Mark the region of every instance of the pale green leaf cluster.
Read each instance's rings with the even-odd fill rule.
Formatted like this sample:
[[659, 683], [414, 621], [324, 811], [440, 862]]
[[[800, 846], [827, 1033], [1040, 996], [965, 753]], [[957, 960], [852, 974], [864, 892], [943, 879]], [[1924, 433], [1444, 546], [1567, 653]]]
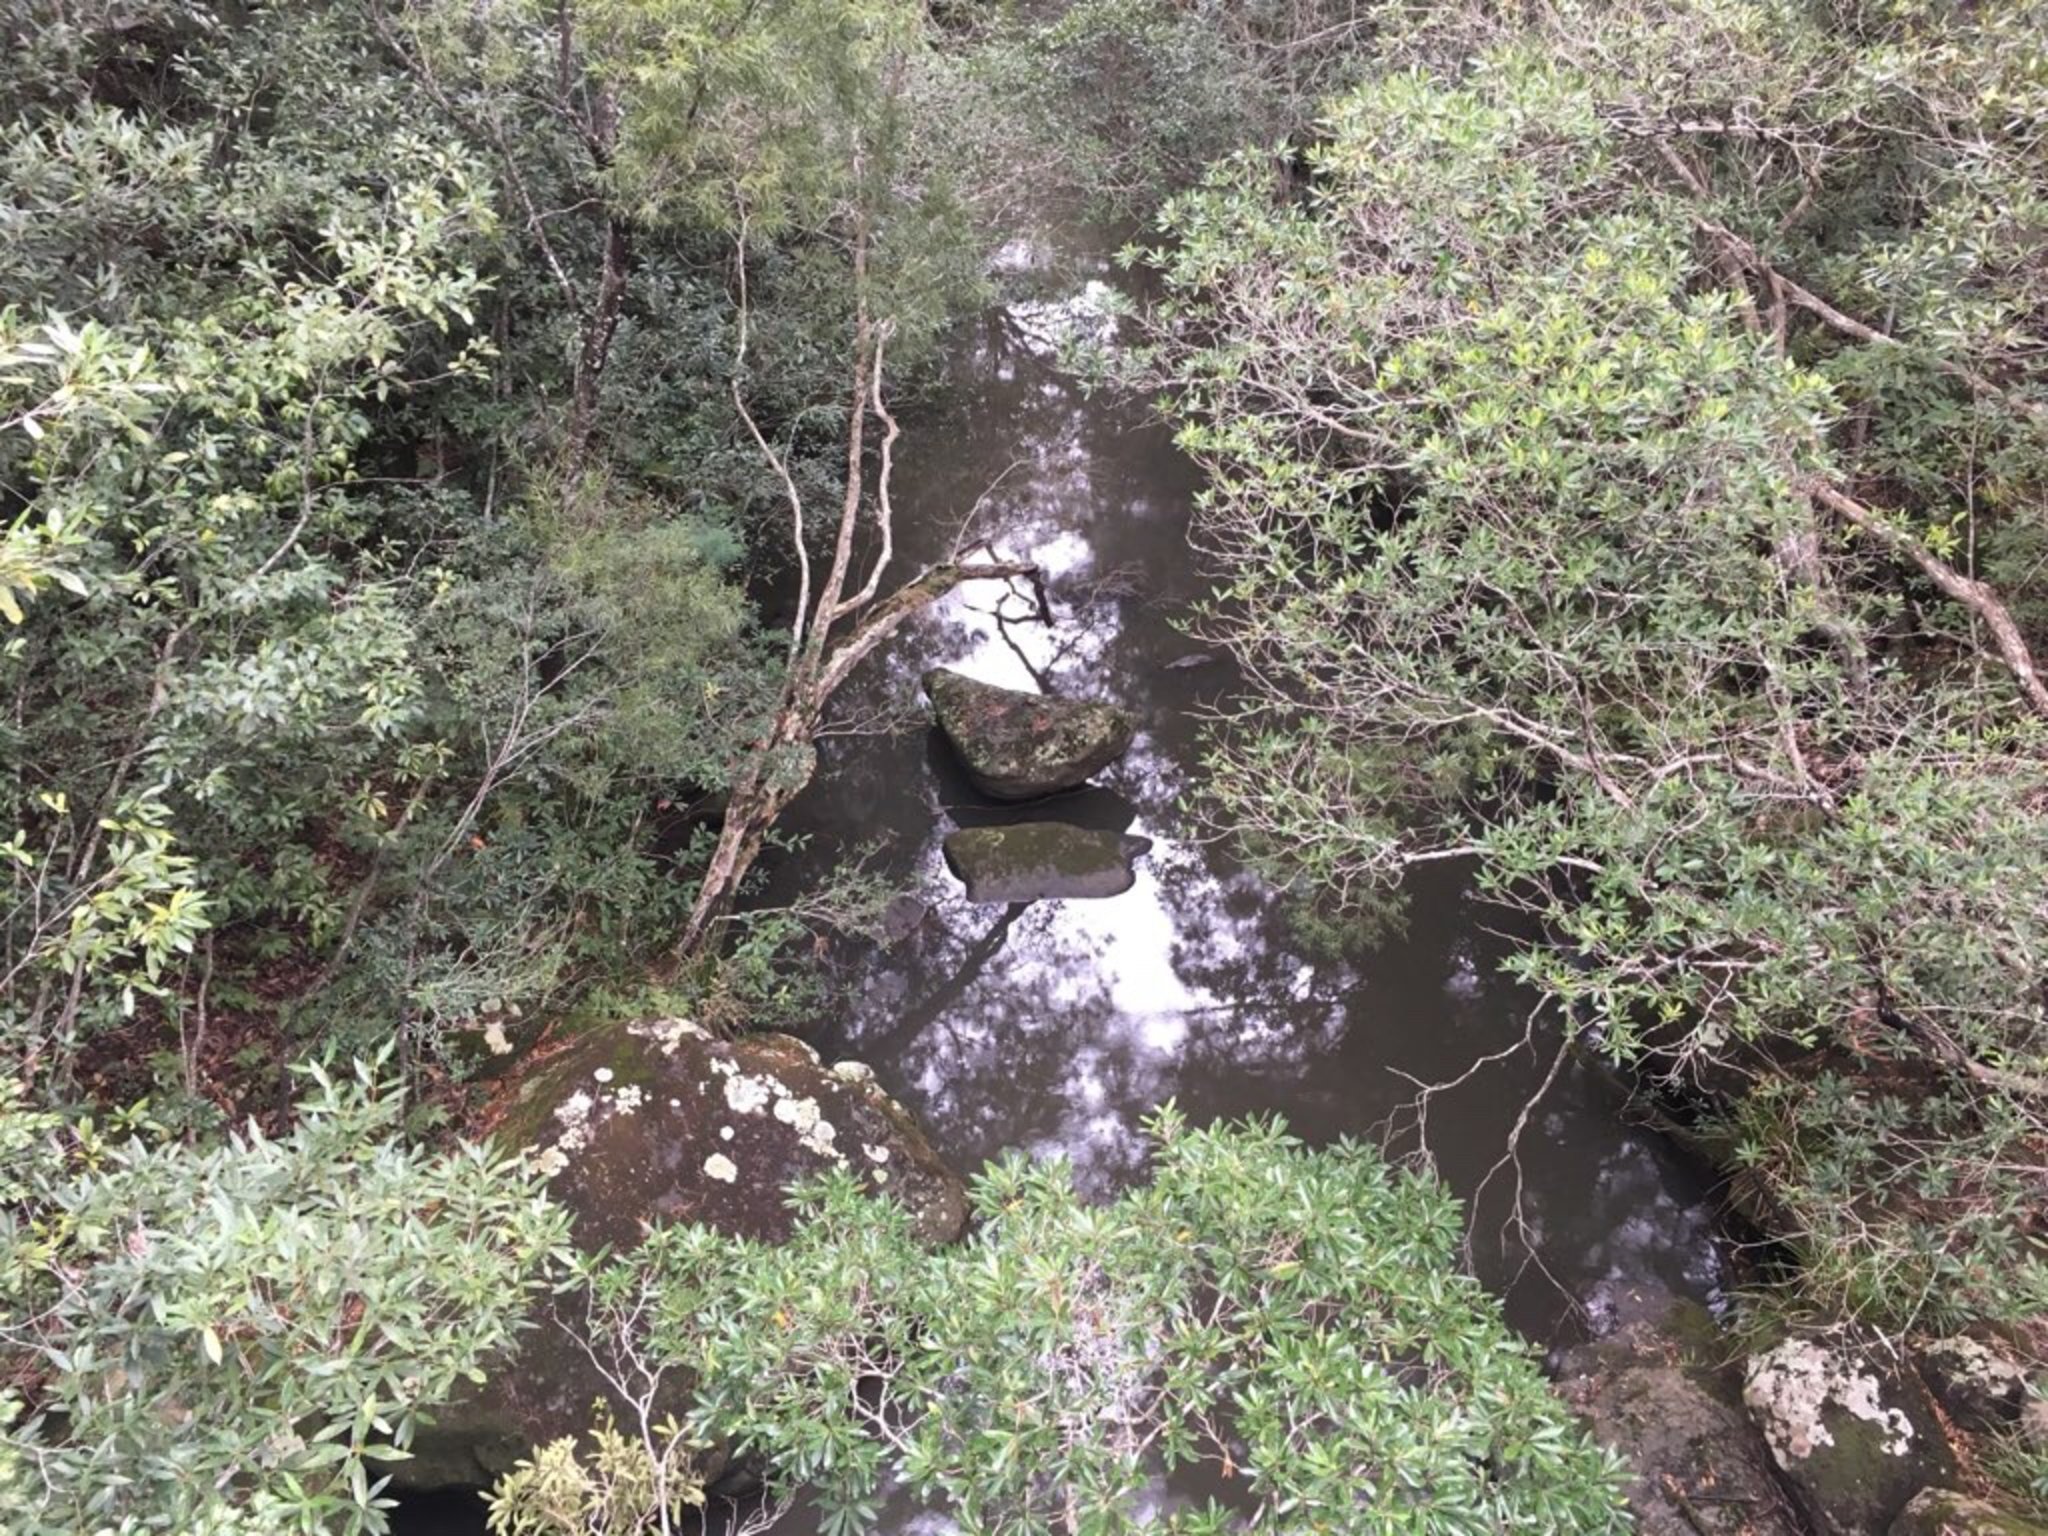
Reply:
[[383, 1529], [383, 1464], [403, 1455], [421, 1415], [508, 1353], [545, 1261], [567, 1241], [565, 1219], [542, 1195], [538, 1177], [503, 1155], [468, 1145], [437, 1153], [407, 1147], [399, 1137], [401, 1101], [362, 1067], [348, 1080], [318, 1074], [289, 1134], [269, 1138], [253, 1124], [211, 1149], [194, 1149], [139, 1125], [102, 1130], [24, 1111], [14, 1093], [0, 1099], [0, 1144], [13, 1154], [0, 1231], [0, 1307], [9, 1346], [35, 1361], [40, 1379], [33, 1411], [0, 1430], [0, 1463], [17, 1482], [9, 1510], [25, 1530], [327, 1532]]
[[706, 1494], [679, 1426], [668, 1424], [655, 1430], [656, 1448], [624, 1435], [606, 1414], [589, 1428], [587, 1452], [573, 1436], [551, 1441], [517, 1464], [490, 1492], [488, 1526], [494, 1536], [604, 1536], [678, 1524], [706, 1505]]
[[[2040, 723], [1982, 615], [1922, 573], [1944, 561], [2037, 636], [2048, 386], [2032, 336], [2044, 302], [2036, 216], [2048, 191], [2048, 97], [2021, 30], [2039, 7], [1888, 6], [1861, 28], [1765, 0], [1567, 8], [1514, 23], [1453, 7], [1401, 17], [1373, 80], [1330, 104], [1304, 191], [1245, 154], [1167, 210], [1153, 361], [1210, 480], [1195, 525], [1225, 578], [1212, 624], [1261, 681], [1218, 732], [1213, 760], [1222, 818], [1313, 901], [1364, 909], [1419, 862], [1473, 860], [1485, 891], [1541, 920], [1514, 968], [1614, 1057], [1684, 1096], [1821, 1051], [1912, 1060], [1920, 1079], [1836, 1098], [1797, 1091], [1813, 1119], [1717, 1097], [1766, 1192], [1759, 1217], [1817, 1262], [1813, 1298], [1890, 1320], [2025, 1313], [2042, 1290], [2012, 1156], [2042, 1134], [2040, 990], [2048, 939], [2048, 834]], [[1890, 537], [1862, 533], [1815, 493], [1842, 487]]]
[[933, 1253], [914, 1242], [904, 1211], [841, 1178], [802, 1194], [797, 1233], [778, 1247], [738, 1242], [692, 1226], [661, 1230], [622, 1264], [651, 1276], [664, 1306], [647, 1348], [698, 1381], [697, 1437], [763, 1455], [780, 1494], [806, 1488], [835, 1534], [875, 1530], [881, 1493], [897, 1483], [979, 1536], [1109, 1536], [1118, 1532], [1420, 1533], [1626, 1530], [1612, 1460], [1585, 1440], [1479, 1284], [1459, 1271], [1460, 1212], [1438, 1186], [1352, 1144], [1311, 1151], [1269, 1122], [1192, 1131], [1170, 1108], [1155, 1118], [1152, 1182], [1101, 1206], [1083, 1201], [1064, 1162], [1008, 1158], [983, 1172], [973, 1190], [982, 1220], [965, 1244]]

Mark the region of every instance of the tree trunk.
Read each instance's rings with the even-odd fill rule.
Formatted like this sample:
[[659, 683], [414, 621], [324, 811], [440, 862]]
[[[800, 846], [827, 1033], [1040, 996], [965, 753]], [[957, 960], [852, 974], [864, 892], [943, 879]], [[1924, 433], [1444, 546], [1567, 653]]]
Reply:
[[810, 665], [806, 659], [794, 664], [771, 732], [753, 751], [731, 792], [726, 818], [678, 943], [678, 953], [685, 962], [707, 951], [776, 820], [808, 783], [813, 770], [772, 784], [763, 778], [778, 753], [791, 748], [810, 752], [831, 699], [857, 666], [908, 619], [967, 580], [1025, 578], [1034, 583], [1041, 619], [1050, 624], [1051, 616], [1039, 568], [1027, 562], [954, 562], [933, 567], [870, 608], [852, 631]]
[[584, 327], [574, 374], [564, 464], [564, 496], [573, 501], [586, 470], [600, 406], [604, 376], [623, 305], [632, 259], [631, 230], [625, 218], [616, 211], [607, 214], [603, 263], [595, 303]]
[[1993, 587], [1964, 574], [1877, 512], [1816, 477], [1805, 483], [1809, 495], [1879, 541], [1889, 552], [1910, 559], [1940, 591], [1971, 611], [1989, 630], [1999, 656], [2034, 711], [2048, 718], [2048, 690], [2020, 626]]

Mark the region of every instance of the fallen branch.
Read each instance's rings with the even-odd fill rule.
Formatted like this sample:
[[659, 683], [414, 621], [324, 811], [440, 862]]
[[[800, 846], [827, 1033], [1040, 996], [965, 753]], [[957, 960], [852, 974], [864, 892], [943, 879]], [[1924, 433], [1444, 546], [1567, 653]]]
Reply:
[[1803, 483], [1807, 495], [1877, 539], [1886, 548], [1911, 560], [1942, 592], [1971, 610], [1989, 629], [2000, 656], [2036, 712], [2048, 718], [2048, 691], [2020, 627], [1994, 589], [1985, 583], [1963, 574], [1922, 543], [1871, 509], [1816, 476]]
[[951, 561], [931, 567], [873, 607], [852, 633], [832, 648], [821, 677], [820, 692], [827, 697], [843, 683], [857, 665], [914, 614], [965, 583], [982, 580], [1028, 580], [1032, 586], [1040, 622], [1050, 625], [1053, 617], [1044, 587], [1041, 568], [1033, 562], [993, 560]]
[[[1905, 349], [1908, 344], [1849, 315], [1772, 265], [1754, 244], [1712, 220], [1696, 218], [1695, 228], [1719, 245], [1726, 255], [1762, 278], [1778, 303], [1789, 303], [1817, 317], [1832, 330], [1866, 344]], [[1966, 385], [1976, 396], [2002, 401], [2028, 418], [2038, 427], [2048, 427], [2048, 405], [2014, 395], [2011, 389], [1954, 360], [1922, 354], [1932, 368]]]
[[[1788, 302], [1812, 314], [1836, 332], [1866, 344], [1905, 348], [1908, 344], [1844, 312], [1773, 265], [1752, 242], [1705, 215], [1695, 214], [1694, 228], [1717, 247], [1716, 266], [1725, 273], [1731, 260], [1760, 278], [1772, 296], [1777, 312]], [[2037, 426], [2048, 427], [2048, 404], [2015, 396], [2010, 389], [1962, 364], [1940, 357], [1927, 357], [1931, 367], [1965, 384], [1975, 395], [2002, 400], [2032, 420]], [[1695, 198], [1706, 200], [1710, 191], [1701, 175], [1661, 136], [1655, 140], [1659, 155]], [[1745, 286], [1736, 285], [1750, 324], [1755, 325], [1754, 301]]]
[[1935, 1059], [1952, 1070], [1959, 1072], [1981, 1086], [2016, 1097], [2037, 1099], [2048, 1098], [2048, 1079], [1992, 1066], [1975, 1059], [1945, 1032], [1925, 1021], [1904, 1014], [1886, 1003], [1880, 1003], [1879, 1016], [1925, 1047]]

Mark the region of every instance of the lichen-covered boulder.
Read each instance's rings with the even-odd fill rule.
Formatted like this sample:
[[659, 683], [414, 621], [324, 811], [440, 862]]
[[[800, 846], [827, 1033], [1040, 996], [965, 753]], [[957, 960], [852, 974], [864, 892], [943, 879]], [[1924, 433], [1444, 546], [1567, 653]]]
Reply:
[[1134, 738], [1134, 723], [1123, 710], [1100, 702], [1059, 699], [983, 683], [944, 668], [926, 672], [922, 685], [932, 703], [938, 725], [962, 761], [974, 786], [982, 793], [1001, 800], [1033, 799], [1078, 786], [1124, 755]]
[[1825, 1335], [1792, 1337], [1746, 1362], [1743, 1399], [1807, 1517], [1820, 1536], [1882, 1536], [1916, 1492], [1951, 1480], [1956, 1466], [1930, 1397], [1916, 1374], [1876, 1344], [1844, 1329]]
[[1961, 1429], [1993, 1432], [2017, 1424], [2028, 1399], [2028, 1373], [2015, 1362], [1975, 1338], [1959, 1335], [1934, 1341], [1920, 1350], [1917, 1361], [1922, 1375], [1947, 1414]]
[[[724, 1042], [686, 1020], [664, 1019], [611, 1027], [589, 1034], [528, 1077], [497, 1131], [499, 1139], [533, 1150], [550, 1178], [550, 1193], [568, 1209], [580, 1247], [630, 1248], [654, 1223], [699, 1222], [737, 1238], [774, 1242], [788, 1235], [793, 1219], [783, 1195], [788, 1185], [834, 1167], [853, 1171], [877, 1196], [896, 1199], [910, 1211], [918, 1235], [935, 1245], [953, 1241], [966, 1225], [964, 1184], [936, 1155], [916, 1125], [858, 1062], [826, 1066], [810, 1046], [785, 1034], [754, 1034]], [[534, 1446], [587, 1428], [594, 1403], [612, 1396], [574, 1338], [545, 1307], [522, 1338], [517, 1358], [466, 1397], [443, 1408], [415, 1443], [413, 1460], [392, 1464], [400, 1492], [488, 1487]], [[688, 1382], [676, 1378], [662, 1411], [686, 1410]]]
[[1981, 1500], [1970, 1498], [1947, 1489], [1928, 1489], [1915, 1496], [1891, 1526], [1887, 1536], [2048, 1536], [2048, 1524], [2012, 1514]]
[[630, 1245], [651, 1222], [698, 1221], [734, 1236], [774, 1242], [787, 1235], [791, 1218], [782, 1192], [792, 1183], [834, 1167], [850, 1169], [872, 1188], [906, 1206], [921, 1237], [935, 1244], [951, 1241], [965, 1224], [964, 1185], [937, 1157], [915, 1124], [858, 1062], [827, 1067], [811, 1046], [788, 1035], [761, 1033], [720, 1041], [687, 1020], [639, 1022], [591, 1036], [531, 1078], [498, 1134], [534, 1149], [550, 1178], [550, 1192], [571, 1214], [577, 1238], [585, 1247]]
[[1798, 1536], [1800, 1526], [1770, 1469], [1768, 1449], [1743, 1411], [1739, 1386], [1722, 1367], [1719, 1330], [1701, 1306], [1681, 1301], [1659, 1316], [1635, 1320], [1603, 1339], [1567, 1350], [1558, 1364], [1558, 1392], [1585, 1421], [1594, 1438], [1617, 1453], [1629, 1468], [1627, 1498], [1641, 1536]]
[[969, 901], [1008, 904], [1046, 899], [1103, 898], [1129, 891], [1135, 881], [1133, 861], [1151, 849], [1150, 839], [1056, 822], [1034, 822], [958, 829], [945, 838], [943, 848], [948, 865], [965, 884]]

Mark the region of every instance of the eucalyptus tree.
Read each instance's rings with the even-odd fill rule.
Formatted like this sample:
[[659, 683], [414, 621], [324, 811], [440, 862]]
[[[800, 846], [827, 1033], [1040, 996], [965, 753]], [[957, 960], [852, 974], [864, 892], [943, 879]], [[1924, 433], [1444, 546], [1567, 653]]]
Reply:
[[[1266, 156], [1236, 157], [1168, 212], [1157, 358], [1209, 482], [1196, 525], [1226, 578], [1211, 624], [1244, 658], [1253, 687], [1219, 729], [1215, 760], [1228, 818], [1315, 896], [1343, 905], [1434, 859], [1474, 860], [1484, 889], [1544, 920], [1516, 969], [1612, 1055], [1685, 1083], [1768, 1069], [1757, 1093], [1727, 1110], [1764, 1219], [1810, 1254], [1815, 1295], [1890, 1319], [2032, 1312], [2048, 1295], [2020, 1219], [2048, 1075], [2041, 1011], [2048, 938], [2037, 561], [2048, 389], [2034, 336], [2048, 299], [2035, 254], [2048, 173], [2048, 112], [2026, 5], [1963, 15], [1936, 4], [1828, 20], [1791, 5], [1682, 3], [1537, 11], [1518, 25], [1452, 10], [1388, 32], [1385, 68], [1328, 109], [1305, 197]], [[1876, 1058], [1913, 1064], [1897, 1089], [1868, 1086]]]
[[[492, 8], [417, 1], [376, 14], [380, 33], [419, 79], [447, 122], [494, 155], [523, 238], [577, 320], [569, 403], [553, 473], [578, 526], [602, 527], [615, 512], [618, 466], [592, 457], [593, 437], [604, 435], [603, 383], [621, 324], [684, 265], [723, 272], [729, 436], [758, 458], [732, 490], [750, 546], [795, 571], [796, 605], [777, 661], [764, 660], [757, 687], [732, 696], [731, 746], [710, 776], [726, 807], [679, 942], [686, 955], [703, 953], [785, 805], [804, 786], [830, 694], [907, 615], [963, 578], [1024, 573], [1014, 562], [962, 559], [893, 585], [889, 484], [897, 427], [885, 400], [885, 360], [916, 355], [979, 281], [980, 234], [935, 154], [927, 85], [936, 65], [926, 8], [903, 0], [796, 0], [772, 5], [621, 0]], [[524, 146], [553, 136], [555, 146], [536, 155]]]

